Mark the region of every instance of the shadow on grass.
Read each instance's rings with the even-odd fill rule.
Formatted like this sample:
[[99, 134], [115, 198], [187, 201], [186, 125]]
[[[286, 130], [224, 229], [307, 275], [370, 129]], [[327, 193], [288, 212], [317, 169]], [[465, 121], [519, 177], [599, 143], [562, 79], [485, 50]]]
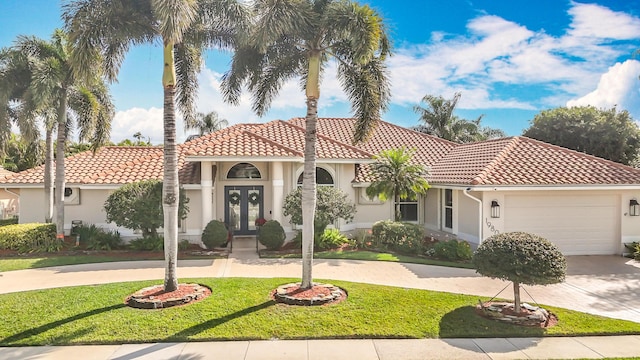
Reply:
[[204, 322], [185, 329], [167, 338], [167, 341], [183, 341], [189, 337], [197, 334], [208, 329], [213, 328], [230, 321], [241, 317], [270, 307], [277, 303], [273, 300], [265, 302], [221, 317]]
[[[0, 344], [6, 345], [38, 335], [55, 328], [75, 321], [95, 315], [122, 308], [126, 306], [125, 304], [117, 304], [112, 306], [96, 309], [82, 313], [63, 319], [48, 323], [38, 327], [29, 329], [0, 340]], [[69, 337], [64, 337], [68, 340], [73, 340]]]
[[515, 325], [487, 319], [477, 314], [474, 306], [464, 306], [456, 309], [444, 315], [441, 320], [439, 326], [440, 329], [439, 334], [439, 338], [490, 338], [513, 337], [541, 337], [545, 335], [545, 329]]

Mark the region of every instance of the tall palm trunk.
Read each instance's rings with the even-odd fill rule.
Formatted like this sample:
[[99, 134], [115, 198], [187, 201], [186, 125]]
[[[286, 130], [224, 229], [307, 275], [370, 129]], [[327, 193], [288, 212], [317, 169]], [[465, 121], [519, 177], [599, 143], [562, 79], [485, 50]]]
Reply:
[[304, 166], [302, 190], [302, 217], [303, 223], [302, 242], [302, 263], [303, 267], [301, 288], [306, 289], [312, 287], [313, 247], [314, 249], [314, 226], [316, 202], [316, 148], [317, 134], [316, 130], [317, 120], [317, 111], [319, 92], [320, 53], [312, 53], [309, 62], [309, 73], [307, 79], [306, 90], [307, 102], [307, 112], [305, 122], [305, 148], [304, 153], [305, 159]]
[[57, 131], [56, 157], [55, 184], [56, 216], [56, 224], [57, 238], [64, 239], [64, 200], [65, 178], [64, 151], [66, 139], [66, 122], [67, 100], [67, 93], [66, 89], [62, 89], [59, 98], [59, 105], [57, 117], [58, 130]]
[[175, 103], [175, 84], [176, 78], [174, 62], [173, 42], [166, 42], [164, 49], [164, 69], [163, 76], [164, 98], [164, 159], [163, 192], [164, 236], [165, 262], [165, 275], [164, 288], [167, 293], [178, 289], [177, 272], [177, 248], [178, 226], [178, 205], [179, 193], [176, 136]]
[[401, 220], [401, 216], [400, 197], [399, 195], [394, 195], [394, 197], [395, 205], [394, 203], [395, 209], [395, 220], [396, 222], [400, 222]]
[[53, 208], [54, 204], [53, 183], [54, 176], [53, 169], [53, 153], [54, 155], [53, 146], [53, 125], [46, 124], [45, 153], [44, 183], [45, 203], [45, 223], [52, 223], [53, 219]]

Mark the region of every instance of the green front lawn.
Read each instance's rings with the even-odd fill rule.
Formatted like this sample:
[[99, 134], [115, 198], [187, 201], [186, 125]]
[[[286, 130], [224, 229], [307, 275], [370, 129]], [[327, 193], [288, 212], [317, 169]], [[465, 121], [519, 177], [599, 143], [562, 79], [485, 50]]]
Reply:
[[[376, 261], [385, 261], [409, 263], [452, 267], [467, 268], [474, 268], [472, 264], [468, 262], [456, 262], [432, 259], [421, 257], [415, 257], [385, 252], [378, 252], [362, 250], [339, 250], [335, 251], [318, 251], [314, 252], [314, 258], [323, 259], [346, 259], [353, 260]], [[264, 258], [300, 258], [302, 254], [298, 253], [283, 254], [276, 252], [262, 251], [260, 256]]]
[[266, 279], [218, 278], [191, 280], [213, 288], [213, 295], [203, 301], [191, 305], [160, 310], [140, 310], [127, 307], [123, 302], [126, 296], [143, 287], [159, 283], [148, 281], [55, 289], [0, 295], [0, 346], [35, 345], [94, 344], [220, 340], [340, 338], [428, 338], [592, 335], [599, 334], [640, 334], [640, 324], [627, 321], [609, 319], [567, 310], [548, 307], [560, 318], [559, 325], [545, 330], [514, 326], [484, 319], [473, 312], [479, 297], [429, 291], [335, 281], [349, 293], [348, 300], [335, 305], [315, 307], [293, 307], [274, 303], [268, 295], [275, 286], [298, 279]]

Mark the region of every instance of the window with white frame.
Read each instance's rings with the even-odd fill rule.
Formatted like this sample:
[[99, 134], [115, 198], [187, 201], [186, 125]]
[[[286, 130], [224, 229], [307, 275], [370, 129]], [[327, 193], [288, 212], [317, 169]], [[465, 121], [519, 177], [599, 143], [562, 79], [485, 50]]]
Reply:
[[453, 191], [450, 189], [445, 189], [443, 193], [443, 207], [444, 211], [443, 222], [443, 227], [447, 229], [453, 229]]
[[[404, 222], [418, 222], [418, 200], [413, 201], [405, 199], [401, 199], [397, 204], [399, 204], [400, 212], [400, 220]], [[396, 207], [393, 208], [396, 209]]]
[[[329, 171], [325, 169], [320, 167], [316, 167], [316, 182], [317, 186], [334, 186], [334, 181], [333, 176], [329, 172]], [[302, 187], [303, 177], [304, 172], [300, 174], [297, 180], [297, 185]]]

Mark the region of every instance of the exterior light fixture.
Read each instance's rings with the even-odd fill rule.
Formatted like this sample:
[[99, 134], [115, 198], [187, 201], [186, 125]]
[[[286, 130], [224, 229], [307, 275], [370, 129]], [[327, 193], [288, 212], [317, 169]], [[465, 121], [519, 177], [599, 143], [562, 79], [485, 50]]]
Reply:
[[[491, 200], [491, 218], [500, 218], [500, 206], [497, 200], [493, 200], [492, 202]], [[640, 213], [640, 204], [638, 204], [639, 206], [638, 210]]]
[[629, 205], [629, 212], [630, 216], [640, 216], [640, 203], [634, 198], [635, 199], [631, 199]]

